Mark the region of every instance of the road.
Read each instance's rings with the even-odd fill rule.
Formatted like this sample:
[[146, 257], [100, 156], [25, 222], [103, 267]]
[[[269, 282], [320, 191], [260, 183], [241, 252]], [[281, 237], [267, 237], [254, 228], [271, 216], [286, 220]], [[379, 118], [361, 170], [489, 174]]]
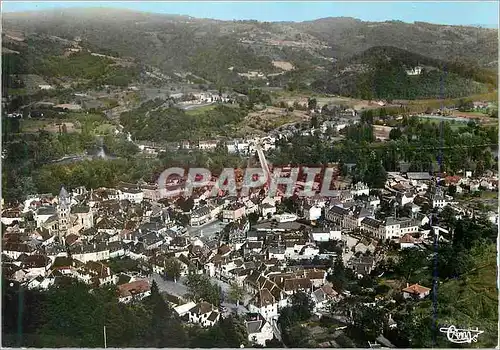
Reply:
[[218, 232], [222, 231], [227, 224], [222, 222], [218, 220], [215, 220], [202, 226], [196, 227], [188, 227], [187, 231], [190, 236], [193, 237], [200, 237], [210, 238], [214, 236]]
[[166, 292], [172, 295], [179, 297], [183, 297], [188, 292], [187, 287], [182, 283], [185, 281], [185, 277], [182, 277], [176, 282], [165, 280], [157, 273], [153, 273], [151, 277], [149, 278], [149, 282], [155, 281], [157, 284], [160, 292]]
[[185, 110], [189, 110], [203, 107], [208, 106], [209, 106], [215, 103], [216, 102], [210, 102], [212, 103], [198, 104], [194, 104], [190, 105], [180, 106], [181, 109]]

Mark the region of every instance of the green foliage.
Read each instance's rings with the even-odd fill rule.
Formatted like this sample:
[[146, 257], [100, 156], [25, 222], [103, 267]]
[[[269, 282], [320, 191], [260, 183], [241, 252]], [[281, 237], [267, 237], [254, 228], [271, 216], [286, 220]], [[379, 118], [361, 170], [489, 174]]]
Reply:
[[[475, 347], [493, 347], [497, 342], [497, 334], [498, 314], [496, 310], [498, 302], [498, 294], [496, 286], [496, 253], [494, 244], [480, 244], [470, 251], [470, 260], [474, 261], [473, 266], [463, 273], [460, 278], [448, 280], [439, 285], [437, 300], [439, 306], [437, 317], [438, 328], [442, 325], [454, 325], [458, 328], [468, 329], [477, 327], [485, 332], [479, 336]], [[449, 346], [447, 339], [437, 330], [433, 334], [432, 321], [433, 310], [431, 300], [418, 303], [408, 303], [405, 309], [396, 316], [395, 320], [398, 324], [399, 333], [408, 340], [412, 347], [427, 347], [433, 345], [433, 335], [436, 337], [437, 342], [436, 346]]]
[[36, 66], [41, 75], [53, 77], [68, 77], [90, 79], [96, 79], [106, 74], [109, 66], [113, 61], [105, 58], [93, 56], [88, 53], [80, 52], [71, 55], [67, 58], [63, 57], [48, 57], [44, 59]]
[[[358, 55], [353, 57], [346, 61], [337, 64], [329, 76], [313, 83], [312, 87], [317, 91], [365, 99], [404, 99], [439, 98], [442, 92], [444, 98], [468, 96], [474, 94], [487, 92], [497, 84], [494, 72], [490, 72], [479, 68], [472, 63], [446, 62], [437, 60], [393, 47], [374, 47]], [[348, 66], [353, 64], [364, 64], [369, 66], [368, 71], [341, 73]], [[405, 69], [414, 67], [418, 65], [435, 68], [430, 70], [426, 68], [419, 76], [408, 76]]]
[[216, 284], [211, 282], [208, 276], [201, 274], [189, 274], [187, 277], [186, 286], [188, 289], [188, 297], [192, 300], [196, 302], [204, 301], [212, 304], [219, 307], [221, 300], [221, 292], [219, 286]]
[[286, 345], [290, 347], [310, 347], [311, 336], [307, 328], [303, 327], [301, 323], [308, 320], [312, 315], [314, 304], [309, 295], [303, 292], [299, 292], [292, 295], [291, 300], [291, 306], [284, 307], [280, 311], [280, 315], [278, 319], [278, 324], [280, 325], [282, 332], [283, 340]]
[[238, 304], [243, 301], [244, 294], [245, 294], [244, 290], [240, 285], [235, 282], [230, 284], [230, 289], [228, 295], [230, 301], [236, 304]]
[[171, 258], [166, 261], [165, 266], [165, 271], [166, 277], [170, 279], [175, 281], [178, 280], [180, 276], [182, 271], [181, 269], [181, 265], [178, 259], [176, 258]]
[[[245, 73], [249, 71], [273, 71], [273, 67], [269, 57], [261, 56], [257, 55], [252, 48], [240, 44], [227, 37], [225, 38], [215, 38], [195, 49], [195, 53], [189, 58], [189, 67], [198, 75], [217, 84], [232, 85], [242, 80], [235, 72]], [[229, 70], [230, 67], [234, 67], [233, 71]]]
[[193, 115], [176, 108], [159, 108], [150, 110], [154, 104], [149, 103], [143, 105], [136, 110], [124, 113], [120, 116], [120, 120], [126, 131], [131, 132], [134, 138], [142, 140], [158, 141], [162, 142], [169, 141], [189, 140], [206, 139], [211, 137], [231, 135], [231, 126], [234, 126], [243, 120], [244, 116], [244, 112], [238, 109], [221, 105], [200, 115]]
[[[410, 163], [410, 171], [427, 171], [432, 170], [432, 166], [437, 163], [438, 149], [441, 145], [439, 125], [428, 122], [418, 122], [415, 118], [410, 118], [410, 123], [401, 125], [402, 136], [396, 140], [383, 143], [369, 141], [374, 137], [369, 134], [370, 124], [364, 124], [349, 127], [346, 131], [347, 139], [333, 144], [315, 137], [295, 135], [287, 141], [278, 141], [279, 148], [272, 152], [270, 156], [271, 162], [277, 164], [292, 164], [325, 165], [329, 163], [356, 163], [354, 175], [356, 181], [378, 182], [378, 187], [385, 176], [385, 171], [397, 171], [400, 162]], [[498, 144], [498, 127], [471, 125], [455, 128], [448, 122], [443, 122], [443, 146], [447, 148], [443, 149], [443, 171], [454, 173], [464, 169], [464, 165], [473, 164], [481, 164], [483, 169], [491, 169], [494, 165], [493, 157], [488, 144]], [[381, 160], [384, 170], [380, 166]], [[376, 177], [369, 176], [373, 173]]]
[[[25, 290], [21, 293], [17, 284], [12, 287], [3, 279], [2, 284], [3, 299], [2, 346], [51, 347], [104, 347], [104, 339], [103, 330], [106, 325], [106, 338], [108, 347], [142, 347], [165, 348], [202, 347], [206, 348], [217, 347], [239, 348], [241, 344], [248, 345], [246, 328], [241, 318], [231, 317], [222, 320], [211, 329], [201, 329], [197, 327], [185, 327], [175, 315], [172, 309], [160, 294], [156, 282], [151, 285], [151, 295], [143, 300], [125, 304], [118, 302], [117, 291], [114, 286], [90, 290], [89, 286], [74, 281], [58, 287], [52, 287], [47, 291]], [[23, 304], [21, 343], [17, 342], [16, 334], [18, 330], [19, 299]]]

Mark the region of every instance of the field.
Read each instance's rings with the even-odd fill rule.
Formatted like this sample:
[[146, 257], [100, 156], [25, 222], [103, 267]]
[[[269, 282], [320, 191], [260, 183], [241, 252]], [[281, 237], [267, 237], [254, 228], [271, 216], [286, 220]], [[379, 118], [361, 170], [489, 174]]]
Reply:
[[36, 132], [41, 129], [53, 133], [59, 133], [59, 127], [65, 124], [67, 132], [70, 133], [81, 132], [84, 127], [87, 131], [98, 135], [102, 135], [114, 132], [115, 126], [110, 123], [102, 116], [97, 114], [75, 113], [69, 113], [62, 119], [30, 119], [32, 118], [21, 119], [21, 128], [22, 132]]
[[213, 105], [202, 106], [198, 108], [193, 108], [186, 110], [185, 109], [186, 114], [193, 115], [202, 115], [207, 112], [212, 110], [218, 105], [214, 104], [211, 104]]
[[250, 113], [245, 119], [243, 125], [257, 130], [266, 131], [272, 130], [285, 125], [308, 121], [311, 118], [303, 111], [294, 110], [293, 112], [288, 112], [284, 109], [275, 107], [269, 107], [264, 110]]
[[56, 119], [21, 119], [21, 130], [28, 133], [32, 132], [36, 132], [39, 130], [44, 130], [51, 133], [56, 133], [60, 131], [60, 127], [64, 124], [68, 133], [80, 132], [80, 129], [78, 123], [69, 122], [63, 121]]

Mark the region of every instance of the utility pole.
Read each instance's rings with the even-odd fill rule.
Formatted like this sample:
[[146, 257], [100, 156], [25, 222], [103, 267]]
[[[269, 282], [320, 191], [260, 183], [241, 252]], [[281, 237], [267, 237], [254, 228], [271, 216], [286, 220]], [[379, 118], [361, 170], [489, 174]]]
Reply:
[[106, 332], [106, 328], [105, 324], [103, 328], [104, 342], [104, 348], [107, 348], [107, 339]]

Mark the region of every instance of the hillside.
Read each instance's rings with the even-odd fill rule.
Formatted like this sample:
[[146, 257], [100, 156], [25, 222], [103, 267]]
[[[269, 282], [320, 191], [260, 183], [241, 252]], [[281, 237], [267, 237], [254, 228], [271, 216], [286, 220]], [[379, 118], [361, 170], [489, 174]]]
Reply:
[[5, 13], [3, 17], [4, 49], [19, 51], [19, 46], [25, 46], [34, 34], [54, 39], [57, 45], [51, 49], [56, 54], [62, 44], [67, 45], [77, 39], [80, 44], [91, 51], [122, 58], [129, 57], [144, 65], [156, 67], [165, 74], [172, 75], [177, 72], [189, 72], [217, 85], [235, 86], [242, 84], [279, 86], [283, 87], [292, 81], [310, 83], [318, 78], [336, 62], [341, 62], [361, 54], [372, 47], [391, 45], [400, 49], [419, 53], [423, 57], [436, 60], [452, 60], [457, 59], [477, 62], [480, 67], [495, 67], [497, 63], [498, 47], [497, 30], [457, 26], [446, 26], [423, 23], [382, 22], [378, 23], [365, 22], [351, 18], [327, 18], [306, 22], [288, 22], [222, 21], [170, 15], [143, 13], [126, 10], [106, 9], [66, 9], [54, 11], [15, 13]]
[[[361, 53], [337, 62], [329, 69], [329, 73], [312, 83], [312, 88], [319, 92], [369, 99], [408, 99], [439, 98], [442, 94], [445, 98], [466, 96], [491, 91], [498, 85], [496, 71], [478, 66], [475, 62], [461, 60], [448, 61], [436, 59], [390, 46], [378, 46], [369, 49]], [[421, 67], [421, 71], [412, 71], [417, 67]]]

